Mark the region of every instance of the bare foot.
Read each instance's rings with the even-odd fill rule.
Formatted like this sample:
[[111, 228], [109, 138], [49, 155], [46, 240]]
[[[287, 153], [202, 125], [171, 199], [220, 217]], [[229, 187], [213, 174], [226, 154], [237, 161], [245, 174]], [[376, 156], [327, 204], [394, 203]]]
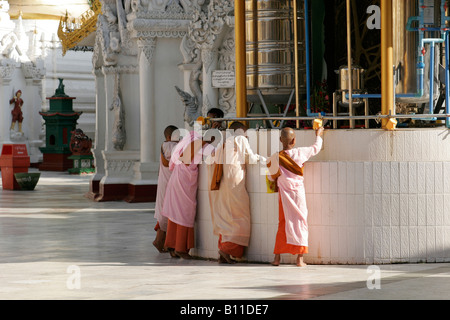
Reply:
[[169, 253], [172, 258], [178, 258], [180, 257], [176, 254], [174, 249], [172, 248], [168, 248], [168, 251]]
[[274, 266], [279, 266], [280, 264], [280, 255], [278, 254], [276, 254], [273, 261], [270, 263]]
[[154, 239], [153, 244], [157, 250], [161, 253], [167, 252], [166, 251], [162, 245], [155, 240]]
[[307, 265], [303, 260], [303, 256], [299, 255], [297, 256], [296, 265], [299, 267], [306, 267]]
[[226, 263], [233, 264], [237, 262], [231, 258], [230, 255], [220, 250], [219, 249], [219, 254], [222, 259], [219, 259], [219, 262], [223, 261], [224, 259]]
[[179, 257], [183, 259], [192, 259], [192, 258], [188, 253], [184, 252], [175, 251], [175, 254]]

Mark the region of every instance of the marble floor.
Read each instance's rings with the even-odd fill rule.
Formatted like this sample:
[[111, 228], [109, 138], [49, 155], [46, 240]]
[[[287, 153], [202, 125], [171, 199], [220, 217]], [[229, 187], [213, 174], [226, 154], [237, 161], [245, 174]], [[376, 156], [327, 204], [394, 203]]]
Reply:
[[450, 264], [402, 264], [373, 266], [351, 265], [309, 265], [302, 269], [289, 264], [276, 267], [266, 264], [241, 263], [233, 265], [218, 264], [215, 260], [185, 260], [170, 258], [168, 254], [159, 254], [152, 245], [155, 234], [154, 203], [94, 202], [83, 196], [89, 189], [90, 175], [81, 176], [55, 172], [43, 172], [34, 191], [13, 191], [0, 189], [0, 300], [7, 300], [226, 300], [394, 300], [425, 299], [450, 300]]

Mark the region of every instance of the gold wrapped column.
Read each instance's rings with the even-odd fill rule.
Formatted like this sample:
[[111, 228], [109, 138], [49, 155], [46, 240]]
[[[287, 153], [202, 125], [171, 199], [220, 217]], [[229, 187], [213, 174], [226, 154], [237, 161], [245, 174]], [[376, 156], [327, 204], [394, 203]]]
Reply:
[[[382, 103], [381, 108], [382, 115], [395, 114], [394, 103], [394, 81], [393, 68], [394, 64], [393, 57], [393, 0], [381, 0], [381, 45], [382, 67], [381, 73], [382, 73], [381, 89], [382, 97]], [[388, 119], [382, 119], [382, 128], [386, 130], [389, 121]]]
[[236, 69], [235, 73], [236, 81], [235, 87], [236, 93], [236, 116], [239, 118], [243, 118], [247, 117], [247, 107], [246, 84], [246, 44], [245, 21], [245, 0], [235, 0], [235, 51], [235, 57]]

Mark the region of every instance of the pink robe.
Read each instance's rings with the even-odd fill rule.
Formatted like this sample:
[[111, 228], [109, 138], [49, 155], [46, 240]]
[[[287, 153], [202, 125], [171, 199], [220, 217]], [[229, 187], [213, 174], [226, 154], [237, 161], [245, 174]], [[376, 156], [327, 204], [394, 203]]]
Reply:
[[[166, 188], [170, 177], [172, 172], [169, 168], [164, 166], [160, 160], [157, 193], [155, 205], [155, 217], [157, 220], [162, 231], [167, 231], [167, 218], [161, 214], [165, 196], [166, 192]], [[162, 145], [162, 151], [163, 155], [166, 160], [170, 161], [173, 150], [177, 144], [177, 142], [169, 141], [165, 141]]]
[[202, 159], [202, 149], [196, 154], [192, 163], [186, 165], [180, 161], [180, 157], [184, 151], [189, 152], [186, 148], [190, 146], [191, 142], [196, 141], [201, 144], [202, 142], [200, 134], [196, 132], [192, 131], [177, 144], [173, 151], [169, 166], [172, 174], [167, 185], [162, 214], [173, 222], [185, 227], [194, 228], [197, 202], [198, 172], [198, 166]]
[[[283, 208], [286, 222], [285, 226], [286, 238], [288, 244], [307, 247], [308, 245], [308, 230], [307, 217], [308, 213], [306, 201], [304, 182], [304, 177], [295, 174], [280, 166], [281, 175], [278, 179], [279, 194]], [[317, 137], [315, 144], [310, 147], [302, 147], [284, 151], [302, 168], [305, 162], [319, 153], [322, 147], [323, 141], [321, 137]]]

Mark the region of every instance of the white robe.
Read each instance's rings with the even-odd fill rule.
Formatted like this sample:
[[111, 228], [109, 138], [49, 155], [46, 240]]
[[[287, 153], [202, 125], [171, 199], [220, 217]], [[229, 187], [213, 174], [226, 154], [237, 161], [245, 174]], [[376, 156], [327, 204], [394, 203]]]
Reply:
[[[230, 136], [225, 142], [225, 150], [222, 143], [217, 148], [215, 154], [212, 160], [216, 163], [223, 160], [223, 173], [219, 190], [209, 192], [213, 229], [215, 235], [222, 235], [222, 242], [229, 242], [248, 247], [251, 229], [251, 220], [249, 196], [246, 187], [246, 163], [256, 163], [261, 158], [251, 150], [248, 140], [245, 136]], [[213, 171], [214, 166], [210, 165], [210, 172]], [[212, 159], [206, 159], [210, 163]]]

